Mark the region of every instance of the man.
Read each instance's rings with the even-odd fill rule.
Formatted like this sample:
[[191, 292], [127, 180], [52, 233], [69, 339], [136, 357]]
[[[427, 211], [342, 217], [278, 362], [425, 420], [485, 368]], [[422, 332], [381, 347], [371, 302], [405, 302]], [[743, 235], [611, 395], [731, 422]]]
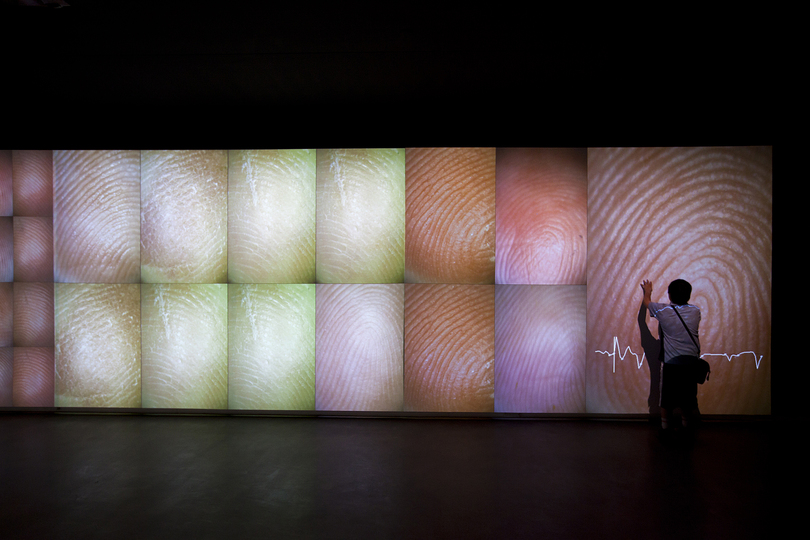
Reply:
[[652, 283], [645, 279], [641, 284], [643, 295], [643, 305], [659, 322], [659, 329], [663, 343], [664, 356], [661, 377], [660, 405], [662, 429], [668, 429], [668, 420], [674, 408], [681, 408], [682, 425], [688, 428], [692, 412], [697, 409], [697, 385], [694, 375], [694, 358], [700, 356], [700, 349], [698, 333], [701, 317], [700, 308], [688, 303], [693, 288], [686, 280], [677, 279], [668, 286], [669, 304], [652, 302]]

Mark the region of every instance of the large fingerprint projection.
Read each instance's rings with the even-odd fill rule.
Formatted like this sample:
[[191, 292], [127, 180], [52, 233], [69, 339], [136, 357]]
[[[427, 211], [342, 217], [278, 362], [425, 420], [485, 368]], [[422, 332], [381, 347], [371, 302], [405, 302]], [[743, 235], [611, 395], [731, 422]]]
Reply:
[[141, 280], [150, 283], [220, 283], [227, 281], [228, 155], [223, 151], [197, 151], [161, 152], [141, 152]]
[[312, 410], [315, 406], [315, 284], [264, 285], [254, 284], [232, 284], [228, 286], [229, 300], [228, 327], [229, 359], [229, 409]]
[[56, 151], [54, 155], [54, 278], [56, 282], [88, 283], [140, 283], [140, 151]]
[[401, 149], [339, 149], [335, 150], [318, 150], [317, 155], [317, 173], [316, 278], [319, 283], [402, 283], [404, 274], [405, 246], [405, 152]]
[[140, 286], [136, 284], [55, 284], [55, 321], [56, 337], [55, 366], [55, 406], [74, 407], [113, 407], [136, 408], [141, 406], [141, 303]]
[[318, 284], [316, 295], [316, 409], [322, 410], [365, 411], [401, 411], [403, 407], [403, 324], [404, 284]]
[[365, 412], [491, 415], [658, 414], [661, 369], [659, 323], [642, 307], [642, 280], [653, 282], [652, 301], [668, 303], [667, 284], [680, 277], [693, 285], [690, 303], [701, 308], [700, 353], [712, 368], [709, 382], [699, 387], [698, 404], [703, 414], [768, 415], [771, 411], [772, 149], [768, 147], [654, 148], [409, 148], [326, 149], [0, 150], [0, 407], [162, 410]]
[[228, 409], [228, 285], [214, 284], [143, 284], [141, 288], [143, 406], [149, 408]]
[[640, 284], [645, 278], [653, 283], [652, 301], [667, 302], [667, 285], [679, 277], [694, 286], [689, 303], [698, 306], [703, 314], [699, 333], [702, 357], [711, 364], [711, 381], [699, 387], [698, 404], [703, 414], [771, 414], [772, 175], [771, 148], [737, 148], [589, 149], [587, 317], [587, 411], [591, 413], [628, 413], [657, 412], [658, 353], [660, 346], [657, 321], [640, 309], [642, 298]]
[[496, 230], [497, 237], [496, 284], [584, 284], [586, 275], [587, 235], [587, 150], [583, 148], [568, 149], [520, 148], [507, 148], [497, 150], [497, 207]]
[[584, 286], [560, 285], [537, 286], [505, 285], [497, 288], [495, 295], [495, 412], [565, 413], [585, 413], [585, 386], [586, 292]]
[[228, 184], [228, 273], [230, 283], [306, 283], [315, 281], [316, 154], [314, 150], [229, 151]]
[[493, 324], [495, 308], [493, 285], [407, 284], [405, 290], [404, 405], [406, 411], [444, 412], [492, 412], [494, 389], [494, 331]]
[[408, 148], [406, 152], [406, 193], [405, 281], [411, 283], [456, 283], [487, 284], [495, 282], [496, 153], [494, 148]]

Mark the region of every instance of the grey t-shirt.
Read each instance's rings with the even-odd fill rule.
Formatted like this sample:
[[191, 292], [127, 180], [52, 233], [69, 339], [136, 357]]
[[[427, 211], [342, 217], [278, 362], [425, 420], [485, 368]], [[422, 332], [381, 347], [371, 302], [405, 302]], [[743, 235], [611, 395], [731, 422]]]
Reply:
[[[650, 303], [649, 308], [650, 314], [657, 319], [664, 335], [664, 363], [671, 363], [674, 358], [684, 355], [699, 356], [699, 325], [701, 318], [700, 308], [690, 304], [678, 305], [674, 304]], [[675, 312], [677, 309], [689, 330], [689, 334]], [[690, 332], [698, 346], [697, 348], [690, 337]]]

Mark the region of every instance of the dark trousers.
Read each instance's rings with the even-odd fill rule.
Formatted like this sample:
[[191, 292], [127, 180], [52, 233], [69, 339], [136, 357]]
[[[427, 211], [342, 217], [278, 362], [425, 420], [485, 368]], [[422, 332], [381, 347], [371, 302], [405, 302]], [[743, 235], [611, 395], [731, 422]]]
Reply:
[[697, 409], [697, 385], [694, 373], [694, 366], [687, 364], [672, 364], [664, 363], [661, 371], [660, 406], [667, 410], [679, 408], [687, 414]]

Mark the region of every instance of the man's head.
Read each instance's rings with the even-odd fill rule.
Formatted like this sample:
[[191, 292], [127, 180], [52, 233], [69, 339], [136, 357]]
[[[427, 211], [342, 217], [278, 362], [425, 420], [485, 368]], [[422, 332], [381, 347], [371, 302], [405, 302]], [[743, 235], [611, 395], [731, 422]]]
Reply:
[[690, 283], [682, 279], [678, 279], [670, 282], [668, 289], [669, 298], [672, 303], [679, 305], [687, 304], [690, 298], [692, 290], [692, 287]]

